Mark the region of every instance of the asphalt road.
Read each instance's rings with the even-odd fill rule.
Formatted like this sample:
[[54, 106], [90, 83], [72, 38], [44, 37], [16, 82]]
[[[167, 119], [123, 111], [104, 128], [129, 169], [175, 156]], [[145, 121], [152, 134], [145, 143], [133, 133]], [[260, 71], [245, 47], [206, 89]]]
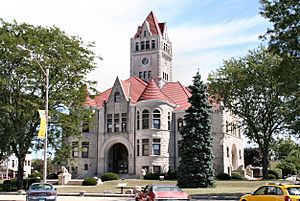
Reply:
[[[75, 196], [58, 196], [58, 200], [56, 201], [134, 201], [134, 199], [133, 198], [115, 197], [91, 197], [87, 196], [83, 197]], [[25, 201], [25, 195], [0, 195], [0, 201]], [[225, 199], [227, 200], [213, 199], [207, 198], [205, 199], [193, 199], [193, 201], [204, 200], [208, 200], [215, 201], [213, 200], [220, 201], [236, 201], [236, 199]]]

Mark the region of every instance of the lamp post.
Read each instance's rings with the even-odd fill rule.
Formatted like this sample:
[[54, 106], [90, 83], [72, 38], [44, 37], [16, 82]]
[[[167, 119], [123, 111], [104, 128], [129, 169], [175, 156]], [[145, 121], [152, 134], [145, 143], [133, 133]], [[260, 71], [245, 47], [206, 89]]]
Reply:
[[[43, 182], [46, 183], [47, 171], [47, 143], [48, 125], [48, 100], [49, 82], [49, 69], [44, 69], [36, 57], [35, 55], [34, 58], [34, 59], [42, 71], [45, 76], [46, 81], [45, 98], [45, 109], [46, 123], [44, 147], [44, 165], [43, 178]], [[23, 46], [19, 45], [16, 45], [17, 49], [21, 51], [27, 51], [33, 54], [35, 54], [32, 50], [28, 49]]]

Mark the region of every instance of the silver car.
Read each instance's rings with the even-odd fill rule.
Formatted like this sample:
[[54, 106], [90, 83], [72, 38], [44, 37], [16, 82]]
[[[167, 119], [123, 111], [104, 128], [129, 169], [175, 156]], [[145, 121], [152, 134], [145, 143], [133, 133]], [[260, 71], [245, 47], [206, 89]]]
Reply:
[[52, 184], [48, 183], [34, 183], [30, 185], [29, 189], [26, 194], [26, 201], [56, 201], [57, 199], [57, 190]]

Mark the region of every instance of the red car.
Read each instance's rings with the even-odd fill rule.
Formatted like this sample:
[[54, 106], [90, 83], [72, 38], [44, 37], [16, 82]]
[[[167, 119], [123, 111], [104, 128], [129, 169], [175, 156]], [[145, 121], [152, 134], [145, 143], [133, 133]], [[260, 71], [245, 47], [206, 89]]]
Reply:
[[147, 185], [144, 190], [137, 194], [136, 195], [135, 200], [138, 201], [185, 201], [190, 201], [191, 199], [191, 197], [186, 193], [181, 190], [178, 186], [172, 185]]

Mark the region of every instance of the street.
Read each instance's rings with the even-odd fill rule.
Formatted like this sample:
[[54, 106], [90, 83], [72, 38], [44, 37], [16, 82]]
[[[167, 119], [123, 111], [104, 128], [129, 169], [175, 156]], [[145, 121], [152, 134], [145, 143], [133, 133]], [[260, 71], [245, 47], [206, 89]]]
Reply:
[[[134, 201], [134, 199], [133, 198], [115, 197], [95, 197], [87, 196], [83, 197], [77, 196], [58, 196], [58, 200], [56, 201]], [[25, 195], [0, 195], [0, 201], [25, 201]], [[204, 199], [193, 199], [193, 201], [203, 200]], [[225, 201], [237, 201], [233, 199], [231, 200], [227, 200]], [[205, 200], [209, 200], [214, 201], [214, 199], [205, 199]], [[217, 200], [220, 201], [224, 201], [226, 200]]]

